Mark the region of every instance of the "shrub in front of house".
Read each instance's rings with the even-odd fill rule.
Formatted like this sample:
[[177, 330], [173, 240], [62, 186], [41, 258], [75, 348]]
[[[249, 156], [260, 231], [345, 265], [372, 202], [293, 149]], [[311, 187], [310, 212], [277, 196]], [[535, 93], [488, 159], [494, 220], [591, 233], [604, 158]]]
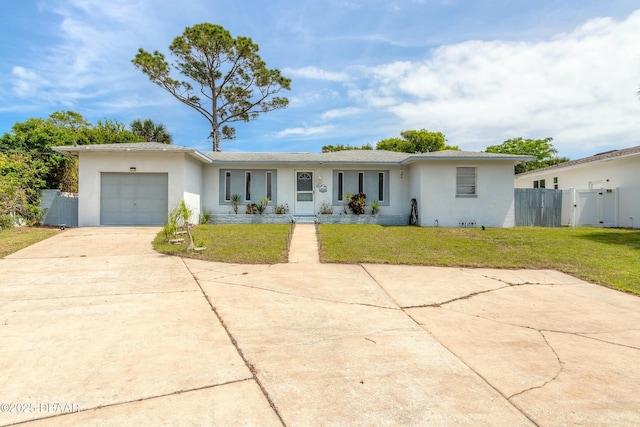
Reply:
[[348, 203], [349, 209], [356, 215], [361, 215], [365, 214], [366, 194], [361, 192], [356, 194], [352, 195]]

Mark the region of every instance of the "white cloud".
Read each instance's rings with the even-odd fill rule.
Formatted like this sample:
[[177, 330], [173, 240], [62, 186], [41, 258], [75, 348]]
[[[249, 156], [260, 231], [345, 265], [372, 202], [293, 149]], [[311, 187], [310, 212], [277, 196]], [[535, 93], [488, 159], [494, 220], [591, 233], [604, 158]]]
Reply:
[[281, 138], [295, 136], [309, 136], [321, 134], [326, 133], [332, 129], [332, 126], [326, 125], [328, 126], [308, 127], [304, 127], [288, 128], [275, 134], [276, 138]]
[[29, 96], [37, 94], [41, 87], [48, 85], [48, 82], [35, 72], [16, 65], [12, 70], [12, 75], [16, 78], [13, 82], [13, 91], [19, 96]]
[[[42, 6], [59, 18], [56, 32], [51, 38], [53, 43], [43, 45], [37, 55], [26, 56], [20, 64], [14, 67], [12, 72], [14, 93], [33, 104], [62, 106], [74, 108], [80, 100], [94, 100], [113, 96], [127, 91], [132, 77], [137, 73], [129, 61], [135, 53], [138, 44], [132, 36], [138, 28], [142, 28], [148, 17], [144, 12], [145, 5], [123, 0], [108, 2], [96, 0], [71, 0], [64, 3], [56, 2]], [[130, 51], [130, 58], [122, 54]]]
[[316, 67], [310, 66], [299, 68], [296, 69], [292, 68], [284, 68], [283, 73], [285, 76], [298, 77], [317, 80], [333, 81], [338, 82], [342, 82], [346, 81], [350, 78], [346, 73], [338, 72], [333, 72], [327, 71]]
[[345, 108], [335, 109], [327, 111], [321, 115], [321, 119], [327, 121], [325, 120], [330, 120], [350, 116], [355, 115], [363, 111], [362, 109], [354, 107], [347, 107]]
[[[609, 18], [593, 19], [574, 31], [546, 41], [532, 42], [496, 41], [472, 41], [439, 47], [426, 61], [395, 62], [370, 69], [371, 83], [367, 88], [351, 89], [350, 96], [371, 105], [385, 107], [402, 121], [403, 128], [424, 128], [443, 131], [451, 142], [465, 149], [479, 150], [512, 137], [554, 137], [554, 143], [562, 155], [565, 150], [589, 150], [619, 142], [622, 147], [638, 144], [629, 137], [640, 132], [640, 103], [636, 95], [640, 81], [640, 52], [637, 42], [640, 38], [640, 10], [619, 23]], [[612, 136], [628, 135], [624, 141], [611, 141]]]

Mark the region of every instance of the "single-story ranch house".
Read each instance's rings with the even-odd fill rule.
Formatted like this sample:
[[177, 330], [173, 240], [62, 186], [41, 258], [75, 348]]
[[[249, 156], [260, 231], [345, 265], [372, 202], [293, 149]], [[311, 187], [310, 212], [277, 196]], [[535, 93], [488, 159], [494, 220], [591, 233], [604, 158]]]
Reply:
[[375, 222], [386, 224], [406, 224], [411, 212], [411, 199], [417, 199], [418, 225], [454, 227], [463, 226], [514, 227], [514, 164], [534, 159], [526, 156], [459, 151], [444, 151], [416, 154], [371, 150], [359, 150], [312, 154], [300, 153], [272, 153], [200, 152], [192, 148], [155, 143], [114, 144], [55, 147], [55, 151], [79, 157], [79, 185], [78, 226], [120, 225], [162, 225], [166, 220], [168, 212], [182, 200], [194, 211], [194, 223], [204, 210], [230, 219], [233, 215], [232, 196], [237, 193], [241, 198], [238, 214], [245, 215], [246, 205], [267, 197], [271, 200], [268, 214], [277, 205], [287, 205], [292, 217], [317, 217], [321, 223], [326, 216], [320, 214], [320, 205], [332, 207], [334, 220], [342, 213], [346, 194], [366, 193], [367, 214], [371, 212], [370, 203], [376, 200], [381, 208]]

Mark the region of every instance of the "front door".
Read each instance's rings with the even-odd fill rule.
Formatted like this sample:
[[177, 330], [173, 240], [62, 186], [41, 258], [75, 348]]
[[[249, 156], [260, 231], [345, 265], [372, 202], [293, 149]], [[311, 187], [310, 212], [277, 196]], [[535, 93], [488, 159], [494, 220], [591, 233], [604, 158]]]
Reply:
[[297, 215], [315, 215], [314, 192], [314, 188], [313, 171], [295, 171], [296, 181], [296, 186], [295, 205], [294, 210]]

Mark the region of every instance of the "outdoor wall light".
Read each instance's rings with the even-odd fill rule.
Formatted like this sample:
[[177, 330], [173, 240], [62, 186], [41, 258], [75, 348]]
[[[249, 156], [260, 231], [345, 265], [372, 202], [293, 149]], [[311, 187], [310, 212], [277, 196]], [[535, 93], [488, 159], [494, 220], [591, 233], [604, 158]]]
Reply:
[[136, 172], [136, 170], [137, 170], [135, 166], [133, 166], [129, 168], [130, 172]]

